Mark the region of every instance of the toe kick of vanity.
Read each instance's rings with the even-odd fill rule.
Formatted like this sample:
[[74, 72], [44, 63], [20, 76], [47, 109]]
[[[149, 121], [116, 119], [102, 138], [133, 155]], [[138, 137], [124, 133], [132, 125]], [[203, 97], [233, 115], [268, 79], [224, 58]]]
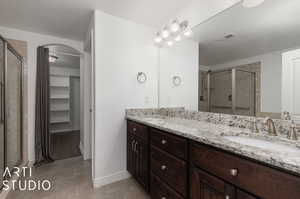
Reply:
[[127, 120], [127, 169], [132, 175], [150, 195], [152, 199], [254, 199], [296, 199], [300, 198], [300, 178], [298, 174], [284, 170], [272, 167], [264, 163], [237, 155], [230, 152], [219, 149], [217, 147], [208, 145], [190, 139], [157, 129], [135, 121]]

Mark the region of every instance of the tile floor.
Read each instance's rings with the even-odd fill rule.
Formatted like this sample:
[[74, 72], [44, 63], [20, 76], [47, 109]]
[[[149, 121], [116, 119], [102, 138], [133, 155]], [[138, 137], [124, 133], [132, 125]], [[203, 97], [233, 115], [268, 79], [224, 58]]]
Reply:
[[91, 165], [90, 161], [85, 161], [80, 157], [73, 158], [64, 160], [60, 160], [48, 165], [45, 165], [34, 170], [33, 173], [32, 179], [50, 179], [52, 182], [52, 189], [48, 191], [13, 191], [8, 195], [7, 199], [150, 199], [140, 186], [132, 179], [125, 180], [96, 189], [92, 188], [90, 169]]

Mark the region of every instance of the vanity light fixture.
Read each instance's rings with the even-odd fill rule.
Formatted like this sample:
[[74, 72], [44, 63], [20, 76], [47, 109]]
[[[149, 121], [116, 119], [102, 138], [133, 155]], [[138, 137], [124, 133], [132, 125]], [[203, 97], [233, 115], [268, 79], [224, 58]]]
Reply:
[[174, 45], [173, 44], [173, 41], [167, 41], [167, 45], [170, 46]]
[[154, 40], [157, 44], [158, 43], [162, 42], [163, 39], [162, 38], [158, 32]]
[[165, 27], [162, 32], [162, 37], [166, 39], [167, 38], [171, 35], [170, 34], [169, 30]]
[[190, 37], [192, 35], [192, 31], [189, 29], [185, 31], [184, 34], [186, 37]]
[[242, 3], [243, 6], [247, 8], [252, 8], [258, 6], [264, 2], [266, 0], [243, 0]]
[[173, 21], [171, 25], [171, 30], [172, 32], [176, 32], [180, 30], [180, 25], [177, 19]]
[[155, 38], [154, 37], [154, 41], [158, 46], [162, 47], [163, 46], [171, 46], [175, 43], [173, 42], [178, 42], [182, 40], [184, 36], [185, 37], [189, 37], [192, 35], [192, 31], [188, 26], [188, 21], [185, 20], [185, 21], [180, 22], [176, 19], [175, 19], [168, 25], [164, 26], [164, 27], [161, 31], [157, 32]]

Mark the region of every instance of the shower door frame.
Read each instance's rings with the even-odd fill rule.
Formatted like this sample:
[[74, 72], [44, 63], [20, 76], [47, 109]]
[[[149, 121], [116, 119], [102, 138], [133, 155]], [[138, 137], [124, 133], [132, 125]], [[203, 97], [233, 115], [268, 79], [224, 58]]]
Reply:
[[[13, 47], [7, 40], [0, 35], [0, 39], [3, 43], [3, 67], [2, 78], [4, 85], [4, 89], [0, 97], [2, 97], [0, 107], [1, 105], [1, 112], [0, 114], [3, 115], [4, 127], [4, 168], [8, 167], [7, 166], [7, 130], [8, 106], [6, 106], [8, 99], [9, 101], [7, 94], [6, 96], [6, 92], [8, 89], [7, 73], [8, 69], [8, 58], [7, 54], [9, 50], [20, 62], [20, 85], [20, 149], [21, 153], [20, 156], [21, 160], [14, 165], [14, 167], [18, 167], [23, 163], [24, 159], [24, 155], [23, 142], [24, 138], [23, 131], [23, 83], [23, 77], [24, 59]], [[8, 179], [10, 177], [6, 176], [5, 175], [4, 179]], [[0, 185], [0, 192], [2, 188], [2, 182]]]
[[231, 103], [232, 110], [232, 114], [236, 115], [236, 103], [237, 105], [236, 98], [236, 75], [237, 71], [239, 71], [249, 73], [250, 73], [252, 77], [252, 74], [254, 79], [253, 83], [254, 93], [253, 102], [254, 109], [253, 111], [255, 117], [256, 113], [256, 73], [254, 72], [249, 71], [241, 69], [239, 69], [236, 67], [230, 67], [230, 68], [215, 70], [209, 70], [207, 73], [207, 93], [208, 99], [207, 97], [208, 112], [211, 112], [212, 107], [211, 100], [211, 87], [210, 89], [211, 83], [211, 75], [215, 73], [227, 72], [231, 72], [231, 76], [232, 82], [231, 87], [232, 85], [232, 105]]

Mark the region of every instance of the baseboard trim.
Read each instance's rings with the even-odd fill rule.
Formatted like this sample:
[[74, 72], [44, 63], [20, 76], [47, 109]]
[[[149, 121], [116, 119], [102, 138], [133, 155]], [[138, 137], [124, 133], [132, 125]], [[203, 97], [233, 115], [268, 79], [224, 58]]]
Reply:
[[98, 188], [103, 186], [106, 185], [123, 180], [131, 177], [131, 175], [125, 170], [123, 171], [117, 172], [111, 175], [106, 176], [99, 178], [97, 178], [93, 179], [93, 186], [94, 188]]

